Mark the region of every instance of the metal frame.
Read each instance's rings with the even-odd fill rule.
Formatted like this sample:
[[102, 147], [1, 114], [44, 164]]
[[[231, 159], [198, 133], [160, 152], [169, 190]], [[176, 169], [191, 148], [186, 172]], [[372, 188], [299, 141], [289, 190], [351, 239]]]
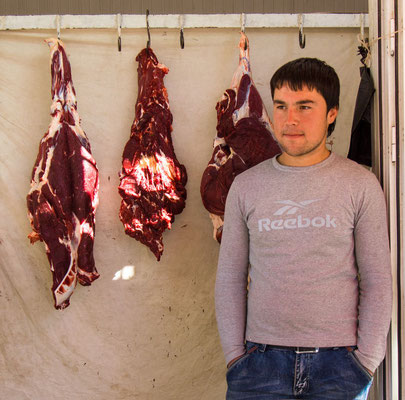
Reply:
[[405, 164], [404, 160], [405, 152], [405, 138], [404, 134], [405, 128], [405, 46], [404, 33], [405, 7], [402, 1], [397, 1], [397, 7], [396, 12], [397, 18], [397, 29], [399, 32], [397, 35], [397, 54], [398, 78], [397, 82], [398, 92], [397, 115], [397, 126], [399, 162], [399, 191], [400, 195], [399, 199], [400, 217], [398, 228], [400, 232], [400, 250], [399, 259], [401, 268], [398, 283], [399, 297], [398, 299], [401, 316], [398, 328], [399, 344], [399, 398], [404, 398], [405, 392], [404, 383], [405, 385], [404, 360], [405, 355], [403, 343], [405, 343], [404, 324], [404, 292], [405, 288], [404, 281], [404, 274], [405, 256], [404, 252], [405, 246], [405, 240], [403, 216], [405, 215], [404, 199], [404, 195], [403, 191], [405, 187]]
[[404, 106], [403, 102], [405, 92], [403, 75], [404, 71], [403, 33], [399, 43], [397, 32], [402, 24], [404, 16], [402, 1], [392, 0], [369, 0], [371, 49], [372, 59], [371, 69], [376, 88], [376, 93], [374, 97], [373, 144], [373, 170], [382, 184], [387, 199], [393, 283], [393, 306], [391, 326], [388, 338], [386, 357], [383, 366], [379, 368], [376, 378], [378, 393], [378, 399], [397, 400], [402, 398], [402, 338], [403, 334], [402, 325], [403, 318], [402, 301], [404, 287], [402, 283], [404, 237], [403, 232], [403, 196], [404, 164], [403, 157], [405, 153], [403, 133], [404, 125]]
[[[0, 30], [45, 29], [56, 29], [58, 22], [61, 29], [114, 28], [118, 25], [122, 28], [146, 28], [145, 15], [122, 14], [110, 14], [108, 15], [51, 15], [17, 16], [0, 16]], [[361, 19], [364, 18], [364, 26], [368, 28], [368, 14], [334, 14], [313, 13], [309, 14], [244, 14], [245, 28], [294, 28], [299, 26], [299, 20], [301, 19], [305, 28], [352, 28], [361, 26]], [[173, 14], [169, 15], [148, 15], [150, 28], [225, 28], [241, 28], [241, 14]]]

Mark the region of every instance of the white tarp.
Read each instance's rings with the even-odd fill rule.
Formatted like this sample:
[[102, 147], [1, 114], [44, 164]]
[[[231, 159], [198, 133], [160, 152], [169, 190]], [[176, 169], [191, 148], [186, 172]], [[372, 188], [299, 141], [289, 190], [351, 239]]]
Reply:
[[[51, 292], [52, 278], [43, 244], [30, 245], [27, 236], [30, 232], [25, 200], [39, 143], [50, 122], [50, 80], [49, 51], [43, 39], [54, 36], [54, 31], [2, 31], [0, 35], [0, 277], [0, 398], [10, 400], [112, 400], [142, 399], [183, 400], [223, 400], [226, 387], [224, 362], [216, 328], [213, 293], [219, 245], [212, 238], [211, 222], [201, 202], [199, 188], [201, 175], [211, 155], [216, 123], [215, 105], [230, 82], [238, 61], [238, 29], [205, 29], [185, 30], [185, 50], [180, 50], [178, 30], [151, 30], [152, 46], [160, 62], [171, 69], [165, 79], [174, 120], [173, 141], [178, 160], [186, 166], [189, 175], [187, 207], [176, 219], [171, 230], [164, 234], [165, 251], [159, 264], [147, 248], [125, 234], [118, 216], [120, 200], [117, 190], [122, 151], [129, 137], [137, 94], [137, 75], [135, 57], [146, 44], [146, 32], [142, 30], [122, 30], [122, 52], [118, 52], [116, 30], [62, 30], [62, 37], [70, 60], [82, 125], [89, 138], [100, 173], [100, 204], [96, 217], [95, 259], [101, 277], [90, 287], [77, 286], [68, 309], [55, 311]], [[306, 49], [298, 48], [298, 29], [246, 29], [250, 42], [253, 77], [267, 107], [271, 111], [269, 80], [275, 69], [283, 63], [300, 56], [319, 57], [334, 66], [341, 79], [341, 109], [333, 139], [333, 150], [342, 155], [347, 155], [354, 106], [359, 80], [358, 29], [311, 29], [306, 31]]]

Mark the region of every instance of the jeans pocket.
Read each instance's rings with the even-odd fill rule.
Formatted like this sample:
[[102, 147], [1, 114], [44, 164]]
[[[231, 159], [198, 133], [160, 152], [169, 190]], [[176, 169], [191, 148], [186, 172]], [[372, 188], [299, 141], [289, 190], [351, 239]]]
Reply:
[[370, 382], [373, 378], [373, 377], [370, 373], [363, 365], [359, 360], [354, 352], [355, 351], [348, 351], [349, 355], [349, 356], [355, 365], [367, 378]]
[[244, 355], [234, 362], [227, 370], [226, 374], [228, 375], [230, 371], [234, 369], [235, 367], [239, 365], [245, 360], [260, 347], [257, 345], [251, 346], [253, 347], [248, 348]]

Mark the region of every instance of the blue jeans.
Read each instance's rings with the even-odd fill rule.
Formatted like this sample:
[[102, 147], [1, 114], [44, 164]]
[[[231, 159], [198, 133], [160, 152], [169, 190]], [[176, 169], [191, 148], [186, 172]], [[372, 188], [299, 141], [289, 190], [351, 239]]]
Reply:
[[311, 353], [297, 354], [294, 350], [284, 349], [276, 349], [262, 344], [247, 342], [246, 348], [247, 352], [243, 357], [230, 366], [227, 372], [228, 391], [226, 396], [226, 400], [244, 400], [250, 399], [254, 400], [293, 399], [328, 400], [363, 400], [367, 399], [368, 392], [372, 383], [372, 377], [369, 373], [360, 363], [353, 353], [344, 347], [325, 349], [317, 353]]

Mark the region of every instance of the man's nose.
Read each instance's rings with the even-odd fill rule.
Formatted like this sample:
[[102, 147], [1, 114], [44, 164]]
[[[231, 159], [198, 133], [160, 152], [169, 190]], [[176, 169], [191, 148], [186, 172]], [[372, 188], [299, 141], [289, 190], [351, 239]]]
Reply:
[[287, 116], [286, 123], [289, 125], [296, 125], [298, 122], [298, 116], [297, 111], [291, 108], [287, 110]]

